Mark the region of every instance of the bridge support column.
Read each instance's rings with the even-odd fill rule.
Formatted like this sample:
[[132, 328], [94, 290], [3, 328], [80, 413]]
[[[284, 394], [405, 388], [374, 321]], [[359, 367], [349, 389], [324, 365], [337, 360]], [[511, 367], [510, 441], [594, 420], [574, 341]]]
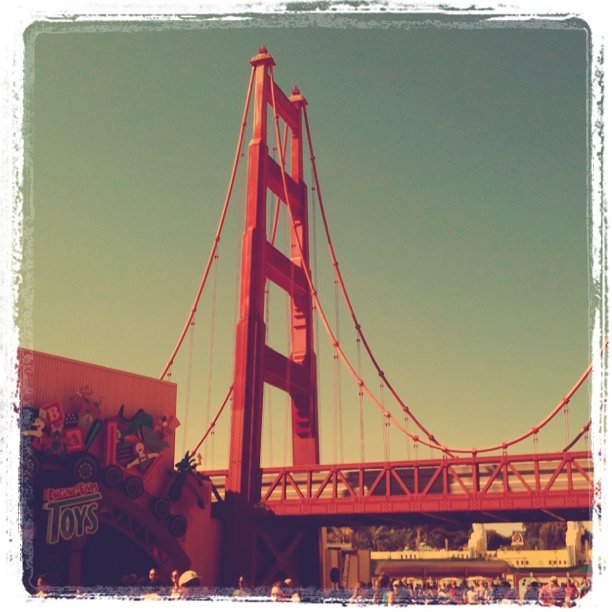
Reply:
[[224, 530], [221, 564], [222, 568], [221, 583], [228, 586], [236, 585], [239, 576], [245, 576], [251, 586], [270, 586], [276, 581], [290, 577], [300, 586], [320, 586], [321, 548], [320, 527], [313, 523], [305, 522], [303, 518], [279, 518], [260, 509], [250, 507], [235, 496], [228, 493], [225, 503]]
[[314, 525], [305, 524], [303, 520], [298, 519], [268, 520], [263, 519], [259, 524], [256, 543], [258, 563], [256, 580], [263, 584], [272, 584], [274, 581], [290, 577], [299, 585], [308, 586], [318, 586], [320, 573], [319, 529]]

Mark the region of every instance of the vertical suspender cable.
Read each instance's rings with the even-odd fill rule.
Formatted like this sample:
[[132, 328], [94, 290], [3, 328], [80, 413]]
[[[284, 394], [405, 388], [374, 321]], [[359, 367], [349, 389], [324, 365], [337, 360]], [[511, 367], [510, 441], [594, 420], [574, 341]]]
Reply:
[[[286, 374], [285, 376], [288, 389], [292, 390], [292, 367], [293, 361], [292, 357], [293, 347], [293, 312], [294, 306], [292, 293], [287, 293], [285, 298], [287, 302], [287, 351]], [[289, 440], [293, 449], [293, 397], [287, 393], [287, 408], [285, 412], [285, 418], [288, 423], [286, 428], [285, 443], [285, 465], [290, 465], [287, 449]], [[292, 256], [294, 238], [290, 225], [290, 214], [286, 213], [286, 221], [284, 225], [286, 235], [287, 251], [290, 261]], [[285, 166], [287, 137], [288, 133], [288, 126], [285, 126], [284, 133], [285, 138], [282, 149], [279, 153], [279, 164], [284, 175], [287, 170]], [[295, 265], [290, 265], [290, 286], [295, 287]], [[286, 212], [291, 204], [286, 202]], [[278, 115], [276, 115], [276, 125], [278, 125]]]
[[[273, 433], [272, 402], [272, 398], [267, 385], [264, 385], [264, 402], [266, 407], [265, 414], [267, 418], [268, 428], [268, 439], [269, 461], [270, 465], [274, 465], [273, 460], [274, 453], [273, 450], [273, 444], [274, 440]], [[268, 345], [270, 312], [270, 283], [267, 279], [265, 287], [265, 309], [264, 313], [265, 331], [265, 343]], [[275, 224], [275, 217], [270, 217], [272, 223], [270, 233], [271, 235], [274, 230]]]
[[[408, 461], [410, 458], [410, 440], [409, 436], [405, 436], [406, 444], [407, 455], [406, 458]], [[409, 420], [408, 415], [404, 415], [404, 421], [406, 429], [409, 429]]]
[[[360, 430], [359, 428], [360, 448], [360, 459], [361, 463], [365, 463], [365, 446], [364, 439], [365, 441], [364, 413], [363, 390], [361, 386], [358, 386], [359, 412], [359, 422]], [[356, 338], [358, 367], [358, 374], [361, 380], [362, 378], [361, 348], [361, 341], [359, 337]]]
[[565, 445], [569, 444], [569, 435], [570, 437], [569, 428], [569, 409], [567, 404], [566, 404], [563, 411], [564, 420], [565, 440]]
[[[281, 204], [281, 198], [277, 196], [275, 200], [275, 207], [273, 223], [270, 236], [270, 241], [272, 245], [274, 245], [278, 228], [278, 224]], [[283, 142], [282, 146], [283, 156], [279, 154], [279, 158], [278, 162], [280, 167], [285, 153], [288, 140], [288, 129], [286, 125], [285, 128], [283, 138]]]
[[[274, 453], [273, 447], [274, 445], [274, 437], [273, 433], [274, 427], [272, 413], [272, 398], [267, 385], [264, 385], [264, 393], [268, 426], [268, 431], [269, 459], [270, 465], [274, 465], [273, 461]], [[270, 281], [266, 279], [265, 290], [265, 313], [264, 317], [265, 325], [265, 340], [267, 346], [269, 337], [270, 305]], [[270, 217], [271, 226], [269, 234], [271, 237], [270, 242], [274, 243], [278, 219], [280, 201], [277, 198], [274, 215]]]
[[188, 360], [187, 379], [185, 405], [185, 416], [183, 426], [183, 434], [182, 438], [183, 450], [187, 448], [187, 442], [188, 424], [190, 408], [191, 382], [192, 382], [192, 371], [193, 351], [195, 323], [195, 318], [193, 318], [190, 323], [190, 332], [189, 345]]
[[[287, 388], [290, 389], [291, 375], [291, 361], [292, 335], [291, 312], [292, 305], [289, 292], [282, 297], [286, 300], [285, 315], [285, 329], [286, 337], [285, 346], [286, 354], [285, 379]], [[283, 461], [284, 465], [289, 465], [289, 459], [288, 454], [289, 442], [292, 438], [291, 423], [292, 400], [289, 392], [285, 398], [286, 405], [283, 411], [283, 426], [282, 430], [283, 448]], [[274, 148], [278, 153], [278, 164], [283, 174], [286, 172], [284, 162], [287, 142], [288, 138], [288, 129], [285, 125], [282, 147], [280, 141], [280, 137], [277, 141], [278, 146]], [[291, 249], [291, 232], [285, 222], [282, 227], [281, 237], [283, 250], [290, 253]], [[278, 228], [281, 204], [281, 198], [277, 196], [276, 203], [275, 220], [273, 230], [273, 237], [275, 240]], [[278, 115], [275, 110], [274, 118], [276, 126], [278, 126]], [[291, 267], [291, 281], [293, 284], [293, 267]]]
[[[335, 412], [337, 419], [336, 425], [337, 431], [339, 455], [341, 464], [344, 458], [343, 451], [343, 426], [342, 403], [342, 390], [341, 379], [342, 371], [340, 367], [340, 361], [337, 353], [334, 353], [334, 359], [335, 399]], [[339, 305], [338, 282], [334, 281], [335, 293], [335, 309], [336, 337], [340, 342], [340, 328]]]
[[[286, 293], [285, 299], [289, 306], [285, 309], [286, 345], [286, 353], [287, 357], [285, 371], [285, 380], [289, 389], [290, 387], [290, 368], [291, 362], [290, 358], [291, 348], [291, 297]], [[283, 441], [284, 445], [283, 450], [283, 455], [284, 465], [288, 465], [288, 442], [291, 437], [291, 424], [290, 415], [292, 407], [292, 402], [290, 394], [285, 395], [286, 407], [283, 413]], [[282, 232], [283, 242], [283, 246], [290, 251], [291, 236], [285, 224]], [[284, 174], [285, 170], [283, 166], [281, 170]]]
[[[214, 259], [213, 270], [213, 282], [211, 306], [211, 320], [209, 346], [208, 373], [207, 388], [206, 413], [206, 423], [210, 417], [213, 375], [213, 371], [215, 348], [215, 329], [216, 309], [218, 278], [218, 254], [216, 254]], [[214, 463], [214, 437], [212, 437], [210, 447], [211, 451], [210, 464]], [[206, 453], [208, 448], [205, 451], [205, 462], [207, 458]]]
[[206, 431], [198, 443], [195, 447], [190, 453], [190, 457], [194, 456], [202, 444], [206, 439], [208, 435], [213, 433], [216, 423], [228, 401], [231, 398], [233, 402], [233, 385], [230, 385], [227, 393], [214, 418], [210, 424]]
[[[268, 431], [269, 459], [270, 465], [274, 465], [273, 461], [274, 453], [273, 447], [274, 441], [273, 429], [274, 429], [272, 414], [272, 398], [267, 385], [264, 385], [264, 395], [266, 407], [266, 413], [268, 425]], [[265, 343], [268, 344], [269, 334], [270, 308], [270, 281], [266, 279], [265, 290], [265, 312], [264, 316], [265, 326]], [[270, 240], [273, 244], [276, 230], [279, 208], [279, 201], [277, 200], [276, 205], [275, 214], [270, 217], [271, 224], [270, 233]]]
[[[235, 232], [234, 247], [235, 266], [234, 270], [233, 307], [233, 321], [237, 322], [239, 319], [239, 307], [241, 295], [242, 251], [242, 245], [245, 228], [240, 216], [236, 214], [236, 219], [234, 231]], [[245, 156], [244, 145], [243, 143], [240, 155], [241, 159]], [[246, 187], [245, 192], [240, 194], [244, 198], [246, 198]], [[246, 177], [241, 177], [242, 180], [246, 181]], [[248, 162], [247, 166], [246, 175], [248, 172]]]
[[[318, 268], [317, 264], [318, 258], [317, 225], [317, 218], [315, 206], [315, 193], [314, 180], [311, 167], [311, 183], [310, 194], [311, 192], [309, 211], [313, 253], [311, 260], [313, 263], [313, 278], [315, 286], [318, 286]], [[313, 330], [313, 336], [314, 352], [316, 356], [319, 356], [319, 320], [315, 315], [316, 307], [312, 302], [311, 311]], [[317, 390], [321, 388], [320, 383], [319, 368], [317, 368], [316, 359], [311, 359], [311, 380], [315, 380]], [[324, 447], [323, 428], [319, 427], [319, 423], [317, 423], [318, 440], [320, 449]], [[317, 419], [321, 418], [317, 411]]]
[[234, 254], [236, 263], [234, 275], [234, 283], [233, 294], [234, 298], [233, 303], [233, 321], [237, 322], [240, 316], [239, 314], [241, 291], [241, 277], [242, 245], [243, 229], [240, 222], [237, 219], [235, 230], [235, 239], [234, 243], [235, 247]]
[[211, 448], [211, 452], [210, 465], [214, 467], [215, 456], [214, 458], [215, 434], [215, 429], [213, 428], [210, 433], [211, 438], [209, 439], [211, 440], [210, 444]]
[[[267, 416], [268, 428], [269, 459], [270, 465], [274, 465], [273, 460], [273, 444], [274, 440], [273, 433], [272, 402], [271, 395], [266, 385], [264, 385], [264, 394], [266, 409], [265, 415]], [[269, 305], [270, 301], [269, 297], [270, 293], [269, 281], [267, 281], [265, 289], [265, 317], [264, 319], [266, 328], [265, 335], [266, 346], [268, 343], [270, 307]]]
[[[383, 444], [384, 458], [384, 462], [389, 462], [390, 458], [390, 430], [389, 415], [386, 410], [382, 415]], [[383, 407], [385, 407], [384, 392], [385, 385], [381, 380], [380, 387], [380, 394], [381, 398], [380, 402]]]

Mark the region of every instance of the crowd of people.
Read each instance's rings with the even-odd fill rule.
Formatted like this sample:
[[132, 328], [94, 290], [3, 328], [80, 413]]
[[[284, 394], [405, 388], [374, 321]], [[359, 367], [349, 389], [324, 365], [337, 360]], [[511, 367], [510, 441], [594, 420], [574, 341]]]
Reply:
[[[148, 576], [139, 577], [135, 573], [124, 576], [121, 581], [122, 594], [135, 599], [228, 599], [252, 601], [331, 603], [398, 606], [429, 604], [469, 605], [527, 603], [560, 607], [573, 607], [590, 589], [590, 582], [587, 578], [558, 580], [555, 576], [547, 580], [522, 579], [517, 589], [504, 579], [491, 580], [477, 579], [464, 581], [449, 579], [437, 581], [431, 579], [423, 581], [406, 578], [391, 578], [385, 574], [375, 575], [370, 583], [358, 582], [351, 591], [338, 587], [328, 590], [299, 587], [290, 577], [274, 582], [271, 587], [251, 587], [244, 576], [239, 577], [236, 588], [226, 589], [206, 587], [201, 577], [193, 569], [182, 572], [173, 569], [167, 580], [163, 579], [156, 567], [149, 570]], [[44, 597], [48, 591], [48, 585], [39, 577], [37, 597]], [[77, 596], [83, 596], [79, 589]]]
[[347, 603], [367, 603], [382, 605], [443, 604], [459, 605], [466, 604], [471, 605], [499, 603], [503, 604], [516, 603], [529, 603], [547, 606], [571, 607], [590, 590], [590, 583], [587, 579], [577, 581], [570, 579], [560, 581], [555, 577], [540, 582], [534, 579], [530, 579], [524, 583], [524, 588], [515, 588], [506, 580], [501, 579], [491, 580], [446, 580], [437, 582], [433, 580], [419, 581], [396, 578], [392, 580], [385, 573], [373, 578], [371, 586], [358, 581]]

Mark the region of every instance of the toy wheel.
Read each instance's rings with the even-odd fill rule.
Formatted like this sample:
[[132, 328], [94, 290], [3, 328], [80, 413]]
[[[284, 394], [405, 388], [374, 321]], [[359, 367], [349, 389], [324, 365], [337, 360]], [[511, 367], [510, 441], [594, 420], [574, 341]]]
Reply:
[[129, 498], [134, 499], [138, 498], [143, 494], [144, 490], [144, 486], [142, 481], [139, 477], [135, 476], [130, 476], [125, 482], [124, 487], [125, 493]]
[[173, 537], [178, 538], [184, 536], [187, 530], [187, 521], [184, 516], [180, 515], [171, 515], [168, 520], [168, 527], [170, 532]]
[[77, 458], [73, 465], [72, 472], [74, 479], [79, 482], [88, 482], [95, 481], [98, 474], [98, 464], [96, 459], [90, 455], [84, 455]]
[[158, 497], [153, 500], [152, 507], [152, 512], [155, 518], [162, 520], [168, 518], [170, 514], [171, 504], [169, 499], [165, 497]]
[[109, 465], [105, 470], [102, 478], [104, 483], [109, 487], [114, 488], [120, 485], [123, 478], [122, 472], [120, 468], [116, 465]]

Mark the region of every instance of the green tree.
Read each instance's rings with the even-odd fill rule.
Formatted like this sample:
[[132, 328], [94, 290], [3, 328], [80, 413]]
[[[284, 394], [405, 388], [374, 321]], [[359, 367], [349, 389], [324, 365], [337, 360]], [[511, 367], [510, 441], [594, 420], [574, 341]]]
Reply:
[[327, 543], [353, 543], [354, 539], [354, 533], [352, 528], [348, 527], [327, 527]]
[[495, 530], [486, 530], [487, 540], [487, 550], [497, 550], [502, 547], [511, 545], [511, 536], [504, 536]]
[[565, 548], [565, 537], [567, 526], [565, 522], [533, 522], [523, 524], [525, 532], [524, 540], [526, 549], [536, 549], [543, 550], [560, 549]]
[[390, 551], [394, 551], [403, 550], [405, 546], [409, 544], [411, 539], [414, 540], [413, 532], [412, 528], [381, 526], [370, 526], [355, 528], [353, 544], [358, 548], [379, 551], [385, 550]]
[[566, 522], [549, 522], [543, 524], [540, 530], [539, 538], [540, 550], [562, 549], [565, 548]]
[[586, 528], [581, 538], [581, 542], [583, 545], [586, 541], [591, 549], [592, 547], [592, 533], [587, 529]]
[[373, 541], [371, 531], [372, 528], [366, 527], [359, 527], [354, 530], [354, 538], [353, 543], [356, 548], [364, 550], [373, 550]]
[[425, 535], [425, 542], [433, 548], [437, 548], [441, 549], [445, 548], [447, 540], [449, 549], [454, 550], [458, 550], [464, 548], [467, 544], [471, 530], [472, 528], [460, 525], [450, 528], [446, 525], [434, 525], [424, 527]]
[[543, 523], [537, 523], [533, 522], [531, 523], [523, 523], [524, 535], [524, 543], [525, 549], [532, 550], [539, 549], [539, 534], [540, 528]]
[[375, 551], [400, 551], [405, 549], [416, 550], [417, 535], [420, 531], [421, 542], [424, 542], [433, 548], [444, 548], [446, 539], [450, 549], [460, 549], [466, 546], [471, 528], [461, 525], [451, 528], [446, 525], [392, 526], [382, 526], [367, 526], [351, 528], [345, 527], [329, 527], [327, 533], [327, 540], [331, 543], [349, 542], [358, 549], [367, 549]]

